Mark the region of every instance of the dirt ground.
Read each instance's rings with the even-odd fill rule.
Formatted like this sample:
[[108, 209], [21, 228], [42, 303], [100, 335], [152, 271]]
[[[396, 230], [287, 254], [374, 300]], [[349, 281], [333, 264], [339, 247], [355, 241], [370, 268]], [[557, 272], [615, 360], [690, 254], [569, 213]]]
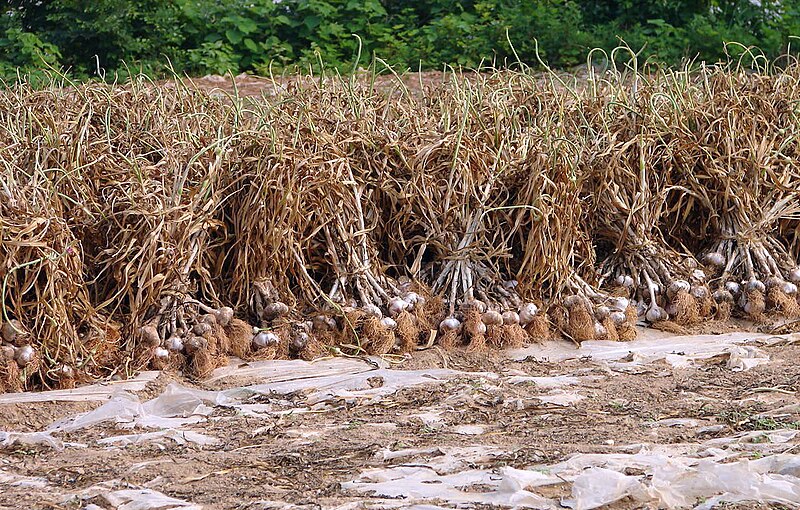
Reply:
[[[790, 434], [773, 441], [771, 431], [795, 431], [800, 425], [800, 364], [800, 337], [763, 337], [746, 344], [758, 364], [743, 370], [734, 363], [735, 351], [722, 352], [684, 363], [682, 352], [670, 352], [675, 359], [638, 359], [636, 353], [614, 360], [600, 354], [584, 355], [565, 342], [553, 342], [521, 352], [489, 352], [481, 355], [431, 348], [385, 366], [381, 360], [342, 359], [317, 362], [334, 375], [315, 380], [315, 365], [304, 364], [295, 378], [282, 364], [270, 370], [268, 362], [222, 369], [208, 382], [193, 385], [174, 374], [144, 374], [152, 380], [127, 393], [145, 403], [173, 387], [213, 390], [202, 394], [204, 405], [191, 413], [197, 423], [179, 423], [179, 436], [141, 437], [126, 445], [101, 443], [104, 439], [164, 430], [129, 421], [120, 410], [118, 423], [104, 422], [73, 430], [53, 428], [57, 446], [7, 438], [0, 457], [0, 508], [118, 508], [122, 509], [177, 508], [232, 509], [298, 508], [499, 508], [515, 505], [511, 499], [486, 500], [498, 487], [475, 485], [451, 489], [459, 496], [426, 497], [369, 490], [369, 482], [383, 470], [423, 466], [436, 476], [468, 472], [490, 477], [509, 470], [556, 464], [581, 453], [615, 453], [680, 446], [684, 451], [720, 438], [738, 437], [736, 459], [764, 457], [766, 450], [748, 448], [776, 442], [767, 453], [800, 454], [799, 439]], [[51, 423], [99, 408], [108, 398], [75, 402], [68, 390], [21, 403], [19, 395], [0, 396], [0, 431], [30, 433], [47, 429]], [[573, 488], [566, 482], [528, 488], [532, 494], [567, 504]], [[220, 399], [218, 390], [245, 387], [256, 388], [231, 404]], [[167, 502], [142, 504], [126, 491], [159, 495]], [[646, 505], [628, 496], [612, 503], [608, 508], [638, 508]], [[740, 508], [769, 508], [768, 502], [748, 502], [726, 506]], [[208, 445], [189, 437], [191, 431], [213, 440]], [[441, 480], [422, 481], [435, 490]], [[350, 374], [345, 384], [337, 373]], [[394, 380], [405, 375], [417, 380]], [[552, 350], [558, 359], [546, 359]]]
[[[207, 92], [213, 95], [236, 95], [240, 97], [259, 97], [263, 95], [269, 97], [299, 88], [313, 86], [318, 82], [318, 77], [301, 75], [265, 77], [243, 74], [234, 77], [228, 76], [212, 75], [184, 79], [184, 84], [190, 88], [196, 88]], [[401, 93], [407, 92], [413, 95], [421, 95], [424, 88], [452, 79], [451, 76], [442, 72], [427, 71], [422, 73], [409, 72], [402, 75], [383, 74], [375, 77], [366, 74], [360, 75], [358, 79], [366, 84], [370, 83], [378, 90]], [[168, 86], [175, 82], [169, 81], [160, 82]]]

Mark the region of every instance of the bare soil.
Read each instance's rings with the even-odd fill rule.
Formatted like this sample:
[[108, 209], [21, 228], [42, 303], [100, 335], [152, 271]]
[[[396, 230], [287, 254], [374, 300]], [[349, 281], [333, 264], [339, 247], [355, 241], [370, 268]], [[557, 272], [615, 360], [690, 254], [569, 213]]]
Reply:
[[[621, 445], [690, 443], [750, 430], [800, 427], [800, 411], [795, 410], [767, 419], [762, 414], [797, 403], [800, 390], [800, 344], [785, 342], [765, 349], [771, 361], [743, 372], [731, 372], [722, 356], [677, 369], [661, 360], [621, 372], [593, 359], [575, 359], [552, 363], [531, 360], [515, 361], [502, 351], [473, 354], [436, 348], [418, 352], [394, 369], [448, 368], [470, 373], [452, 379], [406, 388], [374, 401], [335, 403], [318, 412], [244, 416], [229, 408], [217, 407], [208, 420], [184, 427], [220, 439], [218, 445], [199, 447], [166, 440], [114, 448], [96, 443], [100, 438], [133, 432], [104, 425], [63, 435], [62, 440], [86, 445], [58, 451], [47, 447], [15, 447], [0, 453], [0, 469], [21, 476], [46, 478], [46, 487], [16, 486], [0, 483], [0, 508], [83, 508], [89, 503], [112, 509], [102, 497], [65, 499], [99, 483], [114, 480], [115, 487], [146, 487], [209, 509], [290, 508], [294, 505], [311, 508], [385, 508], [386, 500], [342, 489], [341, 483], [356, 479], [365, 469], [402, 463], [406, 465], [440, 455], [443, 448], [477, 446], [497, 449], [471, 468], [494, 470], [506, 466], [521, 468], [536, 464], [558, 462], [577, 452], [611, 453]], [[101, 402], [0, 404], [0, 431], [38, 431], [56, 419], [91, 410]], [[584, 398], [568, 405], [549, 404], [536, 398], [552, 390], [532, 382], [515, 382], [513, 377], [576, 376], [582, 380], [576, 391]], [[159, 394], [176, 375], [162, 374], [139, 394], [143, 401]], [[420, 448], [421, 453], [393, 461], [381, 459], [381, 452]], [[544, 497], [567, 497], [571, 488], [566, 484], [539, 490]], [[279, 402], [291, 408], [293, 395], [258, 398], [254, 402]], [[625, 500], [612, 504], [611, 508], [633, 508], [634, 504]], [[767, 504], [736, 504], [735, 508], [768, 508]], [[438, 413], [438, 421], [425, 420], [426, 413]], [[428, 501], [446, 508], [456, 508], [446, 502]], [[256, 381], [236, 378], [236, 386]], [[376, 378], [369, 383], [379, 387], [383, 380]], [[798, 454], [796, 442], [786, 446]], [[207, 384], [217, 390], [220, 380]]]

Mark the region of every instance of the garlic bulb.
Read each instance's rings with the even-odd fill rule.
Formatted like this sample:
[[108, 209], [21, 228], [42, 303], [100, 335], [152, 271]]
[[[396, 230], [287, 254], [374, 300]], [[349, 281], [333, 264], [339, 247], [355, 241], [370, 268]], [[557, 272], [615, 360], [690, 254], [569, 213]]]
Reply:
[[21, 322], [15, 319], [10, 320], [10, 321], [2, 323], [2, 327], [0, 327], [0, 336], [2, 336], [2, 339], [9, 343], [13, 344], [19, 335], [23, 333], [23, 328]]
[[181, 337], [177, 336], [172, 336], [165, 341], [165, 346], [167, 350], [175, 352], [179, 352], [183, 351], [184, 347], [183, 341]]
[[595, 308], [594, 314], [596, 319], [601, 322], [608, 318], [611, 312], [609, 307], [601, 305]]
[[313, 318], [313, 329], [320, 331], [329, 331], [335, 330], [337, 326], [336, 321], [333, 317], [328, 316], [324, 315], [319, 315]]
[[704, 258], [704, 262], [710, 265], [720, 268], [724, 266], [726, 262], [725, 256], [721, 253], [717, 252], [711, 252], [706, 254]]
[[600, 338], [606, 337], [608, 333], [606, 328], [601, 324], [596, 322], [594, 326], [595, 330], [595, 337]]
[[566, 308], [570, 309], [576, 306], [583, 304], [583, 300], [580, 296], [576, 295], [570, 295], [564, 299], [563, 303]]
[[661, 320], [665, 320], [667, 317], [666, 311], [662, 308], [656, 305], [650, 307], [646, 313], [645, 317], [647, 321], [651, 322], [657, 322]]
[[290, 350], [297, 353], [305, 349], [308, 344], [310, 340], [310, 336], [305, 332], [301, 332], [294, 336], [290, 345]]
[[763, 293], [766, 289], [764, 283], [754, 278], [753, 278], [747, 282], [746, 287], [746, 291], [751, 292], [758, 291]]
[[668, 298], [671, 299], [680, 292], [688, 292], [692, 289], [688, 281], [682, 280], [674, 280], [670, 285], [667, 292]]
[[410, 304], [403, 299], [398, 297], [394, 297], [389, 300], [388, 307], [389, 312], [390, 316], [395, 317], [402, 312], [407, 310]]
[[17, 348], [15, 352], [14, 358], [17, 363], [20, 367], [24, 367], [28, 365], [33, 359], [35, 351], [32, 346], [28, 345], [24, 345], [24, 346]]
[[224, 327], [228, 325], [232, 320], [234, 316], [234, 312], [232, 308], [224, 306], [216, 310], [214, 314], [216, 318], [218, 324]]
[[489, 325], [503, 325], [503, 316], [498, 312], [494, 310], [489, 310], [482, 314], [481, 320], [484, 324]]
[[796, 284], [791, 282], [784, 282], [781, 286], [781, 291], [786, 294], [791, 295], [795, 294], [798, 292], [798, 288]]
[[362, 311], [366, 313], [369, 316], [379, 319], [383, 318], [383, 314], [379, 307], [373, 304], [367, 304], [362, 307]]
[[165, 360], [169, 358], [169, 352], [168, 350], [161, 347], [156, 347], [153, 352], [154, 357], [161, 360]]
[[728, 291], [724, 289], [719, 289], [713, 293], [713, 298], [717, 303], [721, 303], [725, 302], [732, 303], [734, 299], [733, 295]]
[[461, 322], [454, 317], [448, 317], [440, 322], [440, 326], [439, 326], [442, 331], [453, 331], [458, 330], [461, 326]]
[[460, 306], [460, 310], [464, 312], [472, 311], [476, 311], [480, 313], [484, 313], [488, 309], [487, 305], [483, 301], [476, 299], [470, 299], [472, 300], [462, 302]]
[[623, 325], [626, 321], [627, 319], [626, 314], [620, 311], [614, 311], [609, 316], [612, 322], [617, 326]]
[[420, 295], [415, 292], [407, 292], [403, 297], [403, 299], [411, 305], [416, 305], [422, 298], [423, 302], [424, 300]]
[[192, 332], [197, 336], [205, 336], [212, 332], [212, 326], [205, 322], [201, 322], [193, 325]]
[[763, 306], [757, 304], [749, 300], [744, 304], [743, 309], [747, 314], [752, 315], [758, 315], [764, 311]]
[[9, 345], [2, 345], [0, 348], [0, 360], [13, 360], [15, 355], [16, 350], [13, 346]]
[[612, 310], [623, 312], [630, 306], [630, 299], [623, 297], [612, 297], [608, 302], [608, 307]]
[[520, 324], [524, 326], [528, 324], [533, 321], [535, 317], [538, 312], [538, 307], [533, 303], [526, 303], [521, 306], [519, 310], [519, 314]]
[[515, 312], [511, 311], [507, 311], [502, 314], [503, 325], [514, 325], [519, 324], [520, 320], [519, 315]]
[[184, 351], [188, 354], [192, 354], [200, 350], [207, 348], [208, 344], [207, 340], [201, 337], [193, 336], [184, 341]]
[[268, 320], [273, 320], [280, 317], [287, 315], [289, 312], [289, 306], [282, 302], [278, 301], [270, 304], [265, 307], [262, 315], [263, 319]]
[[382, 326], [390, 330], [395, 330], [397, 327], [397, 322], [393, 319], [389, 317], [385, 317], [380, 320]]
[[691, 288], [691, 295], [697, 299], [704, 299], [708, 297], [708, 290], [705, 286], [697, 285]]
[[727, 291], [733, 295], [738, 295], [740, 292], [740, 284], [734, 281], [727, 281], [724, 286]]
[[140, 333], [142, 340], [143, 344], [150, 347], [154, 347], [160, 344], [161, 340], [158, 332], [155, 326], [151, 325], [145, 325], [140, 328]]
[[789, 272], [788, 277], [789, 281], [795, 283], [800, 283], [800, 267], [795, 267]]
[[276, 345], [280, 342], [280, 338], [274, 333], [270, 332], [261, 331], [253, 337], [252, 344], [254, 348], [259, 349], [265, 348], [269, 346]]

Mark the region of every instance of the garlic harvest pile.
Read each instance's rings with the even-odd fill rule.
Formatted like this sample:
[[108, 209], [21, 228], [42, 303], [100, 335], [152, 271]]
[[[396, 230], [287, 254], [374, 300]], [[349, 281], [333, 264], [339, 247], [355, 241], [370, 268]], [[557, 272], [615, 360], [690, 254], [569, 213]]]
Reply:
[[389, 87], [376, 87], [369, 74], [297, 78], [297, 86], [246, 101], [210, 94], [178, 80], [166, 87], [138, 77], [126, 83], [44, 84], [44, 91], [22, 86], [0, 93], [0, 305], [0, 391], [64, 387], [157, 367], [201, 378], [233, 356], [246, 360], [371, 354], [395, 359], [436, 344], [478, 352], [552, 338], [626, 340], [636, 335], [636, 324], [687, 332], [707, 321], [740, 318], [761, 322], [800, 317], [800, 155], [794, 150], [800, 131], [792, 105], [800, 103], [800, 66], [790, 62], [784, 69], [746, 69], [734, 62], [683, 70], [631, 65], [564, 80], [516, 70], [455, 74], [406, 90], [402, 75]]

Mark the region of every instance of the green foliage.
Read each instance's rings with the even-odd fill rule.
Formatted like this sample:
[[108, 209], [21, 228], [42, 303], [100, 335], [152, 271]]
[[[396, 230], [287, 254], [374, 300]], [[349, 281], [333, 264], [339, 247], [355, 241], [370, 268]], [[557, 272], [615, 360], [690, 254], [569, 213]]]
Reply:
[[152, 74], [162, 70], [168, 58], [175, 70], [195, 74], [234, 72], [264, 73], [298, 65], [305, 69], [318, 69], [321, 62], [344, 71], [351, 69], [360, 50], [362, 66], [375, 55], [400, 68], [441, 68], [444, 64], [467, 66], [514, 64], [517, 59], [536, 67], [541, 60], [554, 67], [568, 67], [583, 63], [590, 48], [599, 47], [609, 51], [624, 40], [631, 48], [654, 61], [676, 64], [687, 58], [713, 61], [743, 50], [742, 46], [726, 46], [731, 41], [758, 47], [769, 59], [784, 54], [795, 36], [800, 34], [800, 0], [764, 0], [758, 4], [747, 0], [648, 0], [644, 1], [508, 0], [433, 0], [425, 3], [412, 0], [107, 0], [54, 0], [46, 2], [11, 0], [0, 22], [0, 73], [6, 77], [39, 69], [46, 65], [67, 67], [80, 76], [91, 76], [101, 68], [110, 76], [131, 66]]
[[58, 66], [61, 56], [57, 47], [53, 44], [43, 41], [34, 33], [28, 32], [23, 29], [18, 13], [12, 11], [0, 20], [0, 55], [4, 55], [0, 62], [0, 80], [9, 81], [16, 79], [18, 69], [21, 74], [30, 75], [34, 78], [42, 76], [41, 68]]
[[221, 74], [229, 70], [234, 73], [247, 69], [253, 69], [273, 59], [279, 62], [287, 62], [293, 58], [291, 49], [287, 42], [281, 40], [280, 32], [289, 22], [279, 4], [266, 0], [220, 2], [179, 0], [180, 13], [179, 24], [182, 28], [184, 38], [182, 45], [187, 57], [184, 68], [191, 73], [214, 73]]
[[59, 49], [62, 64], [80, 74], [90, 74], [99, 70], [116, 70], [125, 59], [130, 64], [144, 62], [146, 71], [154, 63], [173, 53], [182, 37], [179, 28], [175, 23], [177, 11], [173, 2], [164, 2], [157, 0], [102, 0], [87, 2], [80, 0], [58, 0], [43, 2], [17, 0], [11, 2], [24, 30], [35, 34], [43, 41]]

